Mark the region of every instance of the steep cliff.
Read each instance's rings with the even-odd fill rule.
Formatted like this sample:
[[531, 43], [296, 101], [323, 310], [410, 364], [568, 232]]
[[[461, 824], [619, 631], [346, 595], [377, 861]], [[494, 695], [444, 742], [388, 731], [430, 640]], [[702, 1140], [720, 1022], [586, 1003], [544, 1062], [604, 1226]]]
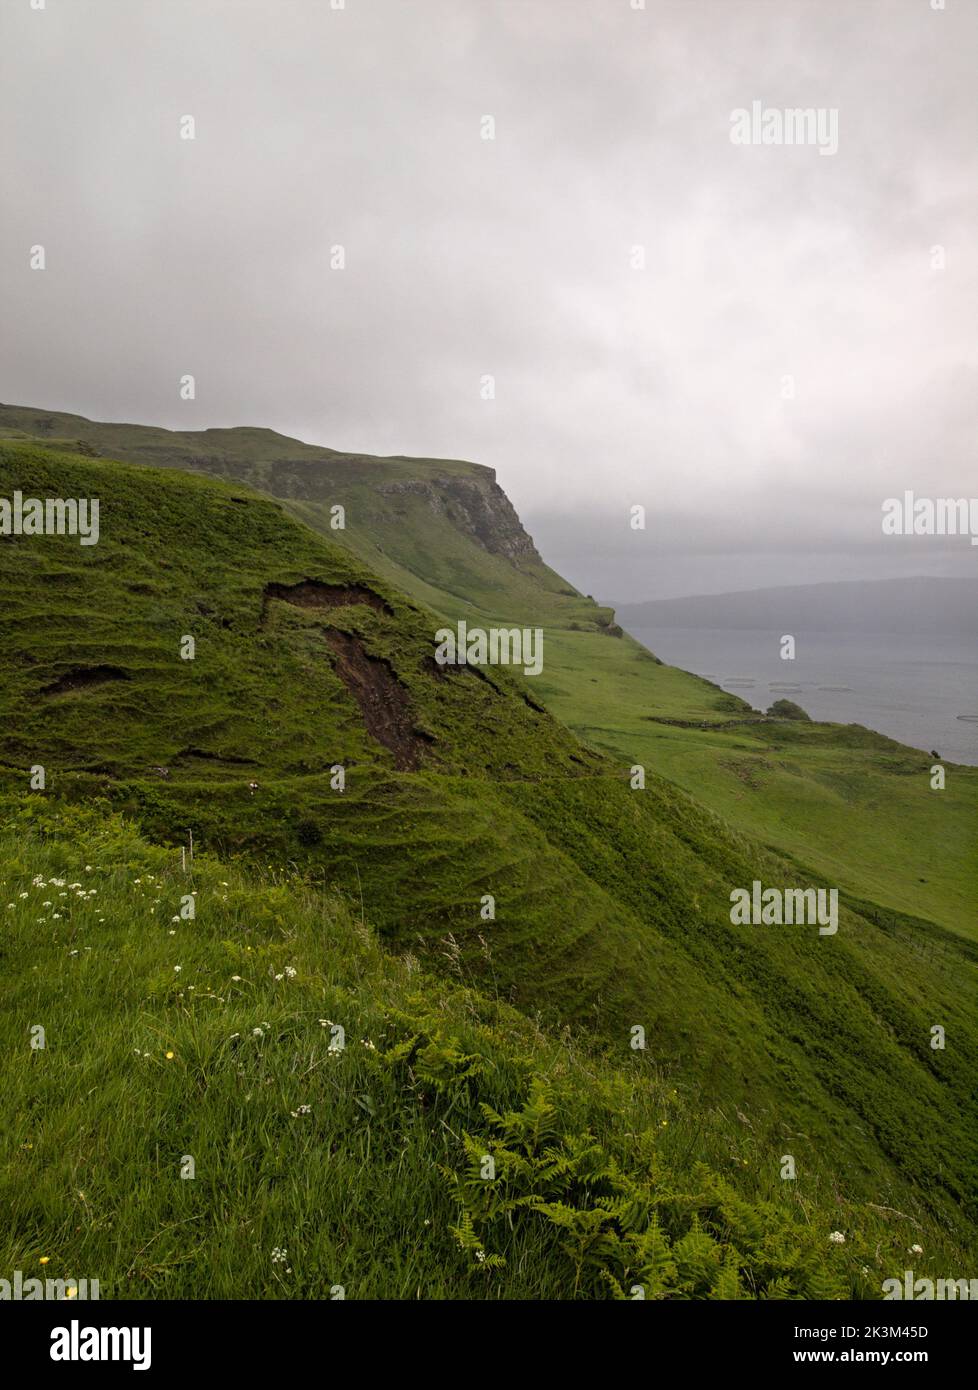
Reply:
[[428, 480], [408, 479], [381, 484], [378, 489], [381, 494], [395, 497], [407, 494], [420, 497], [432, 512], [442, 516], [491, 554], [502, 556], [516, 566], [528, 561], [542, 564], [541, 558], [508, 497], [496, 481], [494, 469], [480, 469], [477, 475], [470, 477], [444, 476]]
[[[94, 422], [80, 416], [25, 406], [0, 405], [0, 437], [32, 437], [48, 445], [56, 441], [73, 450], [155, 467], [178, 468], [245, 483], [279, 500], [293, 516], [342, 544], [416, 600], [447, 616], [478, 613], [502, 621], [619, 635], [612, 610], [596, 605], [545, 564], [491, 467], [463, 460], [371, 455], [343, 452], [289, 438], [270, 430], [248, 427], [187, 432], [136, 425]], [[336, 507], [342, 508], [341, 526], [336, 524]]]

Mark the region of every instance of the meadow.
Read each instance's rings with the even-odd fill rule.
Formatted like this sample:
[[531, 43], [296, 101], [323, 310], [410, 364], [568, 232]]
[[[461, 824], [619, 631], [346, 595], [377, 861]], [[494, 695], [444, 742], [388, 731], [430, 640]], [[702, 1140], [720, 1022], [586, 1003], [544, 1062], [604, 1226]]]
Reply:
[[[650, 1053], [636, 1050], [613, 1067], [461, 980], [428, 975], [411, 955], [392, 956], [350, 901], [296, 878], [242, 868], [153, 846], [104, 806], [40, 812], [27, 798], [3, 806], [3, 952], [6, 1002], [0, 1065], [5, 1116], [1, 1145], [5, 1219], [0, 1237], [0, 1268], [43, 1279], [99, 1278], [101, 1298], [502, 1299], [636, 1298], [878, 1298], [883, 1278], [904, 1268], [909, 1247], [927, 1241], [913, 1268], [941, 1277], [958, 1257], [903, 1216], [846, 1201], [810, 1176], [786, 1183], [765, 1163], [749, 1131], [718, 1109], [704, 1111], [661, 1077]], [[198, 907], [192, 920], [173, 910], [191, 893]]]
[[[549, 604], [544, 673], [527, 679], [505, 668], [446, 670], [433, 661], [434, 635], [447, 613], [399, 587], [393, 560], [378, 572], [350, 545], [358, 508], [344, 537], [241, 481], [97, 457], [84, 438], [61, 452], [31, 440], [0, 441], [0, 479], [36, 496], [100, 496], [103, 534], [94, 548], [65, 535], [1, 539], [0, 777], [9, 859], [4, 971], [15, 985], [8, 1083], [20, 1145], [89, 1137], [54, 1163], [49, 1206], [40, 1208], [18, 1150], [4, 1171], [17, 1215], [11, 1257], [69, 1235], [67, 1173], [117, 1149], [103, 1193], [109, 1222], [136, 1226], [174, 1256], [173, 1289], [228, 1291], [231, 1262], [206, 1285], [207, 1251], [168, 1234], [190, 1192], [209, 1192], [204, 1229], [241, 1202], [275, 1211], [275, 1191], [301, 1189], [290, 1217], [315, 1243], [316, 1297], [351, 1277], [333, 1258], [341, 1230], [371, 1270], [395, 1245], [405, 1280], [361, 1274], [360, 1296], [627, 1296], [633, 1277], [656, 1297], [879, 1296], [879, 1270], [919, 1243], [943, 1275], [965, 1268], [976, 1240], [972, 1078], [978, 1052], [973, 1006], [978, 952], [967, 914], [970, 769], [951, 769], [947, 794], [928, 791], [921, 755], [866, 731], [762, 718], [708, 682], [671, 669], [615, 629], [612, 616], [547, 572], [505, 513], [482, 577], [517, 573], [510, 624]], [[276, 1027], [271, 988], [298, 1000], [300, 984], [326, 1053], [317, 1085], [338, 1060], [323, 1040], [334, 1022], [398, 1059], [384, 1101], [402, 1121], [404, 1083], [448, 1108], [436, 1161], [430, 1133], [410, 1132], [429, 1159], [397, 1174], [403, 1205], [356, 1217], [387, 1170], [362, 1171], [346, 1200], [339, 1171], [291, 1165], [249, 1167], [262, 1146], [230, 1125], [228, 1091], [197, 1064], [175, 1105], [188, 1125], [199, 1101], [201, 1131], [171, 1130], [127, 1099], [119, 1028], [134, 1029], [129, 1066], [186, 1059], [199, 990], [215, 1010], [205, 1052], [227, 1087], [235, 1070], [217, 1038]], [[729, 894], [754, 882], [840, 892], [839, 934], [732, 923]], [[205, 1190], [189, 1180], [151, 1194], [132, 1154], [166, 1128], [168, 1152], [221, 1147], [231, 1156]], [[378, 1085], [355, 1073], [344, 1085], [344, 1126], [327, 1140], [362, 1167], [402, 1139], [362, 1129]], [[30, 1028], [62, 1010], [72, 1019], [69, 1053], [91, 1062], [51, 1073], [50, 1094], [34, 1086], [54, 1060], [29, 1049]], [[284, 1024], [270, 1087], [296, 1124], [313, 1101], [288, 1089], [310, 1040]], [[267, 954], [250, 1023], [217, 961], [246, 949]], [[654, 1273], [666, 1209], [670, 1242], [714, 1242], [699, 1272]], [[269, 1224], [250, 1257], [240, 1235], [238, 1291], [264, 1297], [264, 1248], [294, 1250]], [[438, 1194], [441, 1244], [422, 1274], [408, 1213]], [[34, 880], [55, 877], [92, 936], [67, 945], [52, 894], [37, 912]], [[475, 567], [478, 504], [451, 493], [442, 520]], [[364, 977], [367, 961], [384, 1001], [340, 1018], [331, 988]], [[192, 924], [180, 919], [178, 863], [193, 834], [198, 904]], [[77, 898], [86, 862], [109, 873], [113, 913]], [[127, 855], [165, 883], [134, 916]], [[753, 1212], [744, 1228], [716, 1216], [714, 1183]], [[432, 508], [430, 477], [376, 504]], [[505, 1191], [473, 1177], [488, 1152], [511, 1167]], [[678, 1207], [659, 1210], [654, 1181], [665, 1157]], [[778, 1246], [780, 1266], [756, 1263], [748, 1231]], [[916, 859], [939, 845], [951, 868], [922, 876]], [[508, 1236], [533, 1231], [538, 1254], [516, 1258]], [[145, 1016], [165, 1043], [161, 1062], [137, 1026]], [[212, 889], [239, 883], [234, 916]], [[570, 1091], [545, 1092], [564, 1058]], [[601, 1183], [581, 1180], [594, 1141]], [[242, 903], [261, 901], [262, 939]], [[45, 786], [29, 792], [29, 769], [42, 766]], [[202, 955], [168, 957], [177, 938]], [[120, 1276], [105, 1244], [94, 1262]], [[260, 1134], [279, 1133], [263, 1110]]]

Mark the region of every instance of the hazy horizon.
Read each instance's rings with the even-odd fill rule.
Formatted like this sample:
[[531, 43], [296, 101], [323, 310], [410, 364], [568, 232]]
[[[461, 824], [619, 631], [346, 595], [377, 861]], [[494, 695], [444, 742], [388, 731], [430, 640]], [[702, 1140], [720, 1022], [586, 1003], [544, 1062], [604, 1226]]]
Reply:
[[785, 593], [797, 590], [808, 592], [820, 589], [829, 590], [852, 586], [885, 587], [920, 582], [942, 585], [965, 586], [978, 585], [978, 575], [960, 576], [940, 576], [921, 574], [908, 574], [853, 580], [832, 579], [803, 584], [758, 585], [751, 588], [708, 591], [671, 596], [667, 598], [654, 597], [650, 599], [619, 597], [607, 594], [597, 596], [600, 600], [618, 608], [635, 607], [646, 605], [679, 603], [686, 599], [734, 598], [740, 596]]

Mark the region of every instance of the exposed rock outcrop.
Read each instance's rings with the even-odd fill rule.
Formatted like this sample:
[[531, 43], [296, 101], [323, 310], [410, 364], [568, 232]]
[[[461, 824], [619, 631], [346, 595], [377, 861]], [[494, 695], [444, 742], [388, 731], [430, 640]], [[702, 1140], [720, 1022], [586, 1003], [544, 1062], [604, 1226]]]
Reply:
[[540, 557], [531, 538], [526, 532], [510, 500], [495, 480], [495, 471], [486, 468], [479, 477], [445, 477], [428, 480], [412, 479], [382, 483], [377, 489], [382, 495], [393, 496], [410, 494], [424, 499], [431, 510], [442, 514], [458, 529], [476, 541], [489, 553], [499, 555], [516, 565], [533, 561], [540, 562]]

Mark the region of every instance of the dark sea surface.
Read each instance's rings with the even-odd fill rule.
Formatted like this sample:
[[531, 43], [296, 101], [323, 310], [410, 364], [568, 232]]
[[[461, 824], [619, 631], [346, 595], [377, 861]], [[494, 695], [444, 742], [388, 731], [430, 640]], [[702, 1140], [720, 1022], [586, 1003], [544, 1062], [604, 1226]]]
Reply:
[[[959, 642], [951, 636], [916, 633], [898, 637], [847, 633], [796, 633], [796, 659], [781, 660], [778, 636], [768, 629], [647, 628], [629, 627], [631, 634], [667, 663], [709, 678], [762, 711], [780, 697], [795, 701], [816, 720], [861, 724], [902, 742], [956, 762], [978, 765], [978, 656], [971, 642]], [[969, 716], [973, 722], [958, 719], [959, 714]]]

